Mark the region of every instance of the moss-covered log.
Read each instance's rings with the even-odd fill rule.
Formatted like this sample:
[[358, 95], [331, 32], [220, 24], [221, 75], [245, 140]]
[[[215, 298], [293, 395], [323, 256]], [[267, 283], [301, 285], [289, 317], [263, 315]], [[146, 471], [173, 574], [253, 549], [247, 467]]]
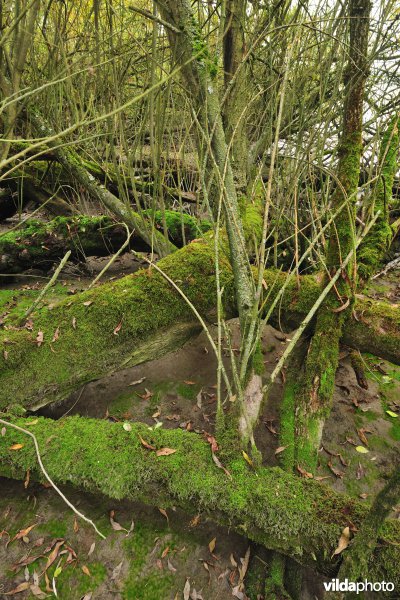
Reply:
[[[84, 260], [86, 256], [105, 256], [118, 250], [124, 243], [127, 237], [126, 228], [121, 224], [116, 223], [110, 218], [106, 216], [88, 216], [79, 215], [70, 218], [59, 217], [47, 223], [34, 220], [27, 221], [23, 227], [0, 235], [0, 269], [2, 273], [17, 273], [32, 267], [46, 269], [61, 258], [69, 249], [72, 253], [72, 259]], [[210, 228], [211, 224], [206, 221], [198, 222], [192, 215], [184, 214], [173, 211], [165, 211], [165, 218], [167, 223], [169, 236], [174, 244], [180, 247], [191, 240], [202, 236], [204, 231]], [[146, 216], [158, 228], [162, 228], [162, 216], [161, 211], [145, 211]], [[148, 246], [134, 233], [131, 238], [131, 244], [138, 250], [149, 250]]]
[[[152, 359], [181, 345], [201, 327], [184, 300], [165, 278], [152, 268], [71, 297], [50, 308], [45, 307], [32, 314], [33, 330], [15, 329], [15, 324], [7, 320], [0, 337], [0, 409], [13, 402], [32, 407], [66, 397], [70, 392], [86, 382], [103, 376], [108, 373]], [[159, 262], [159, 267], [179, 286], [203, 316], [215, 318], [216, 306], [216, 288], [213, 245], [204, 241], [195, 241]], [[347, 345], [376, 354], [400, 365], [400, 311], [398, 307], [359, 298], [355, 307], [354, 317], [348, 321], [344, 339]], [[295, 276], [290, 282], [281, 303], [273, 316], [272, 323], [284, 323], [289, 328], [297, 327], [321, 293], [319, 285], [310, 275], [301, 278], [300, 291]], [[227, 318], [237, 316], [233, 292], [233, 275], [228, 260], [221, 255], [220, 269], [221, 285], [225, 290], [222, 300]], [[286, 280], [286, 274], [269, 269], [264, 276], [270, 295], [265, 307], [269, 305]], [[43, 343], [36, 342], [39, 331], [43, 333]], [[58, 340], [52, 342], [54, 331], [59, 328]], [[118, 324], [121, 328], [114, 334]]]
[[2, 273], [17, 273], [32, 267], [47, 269], [55, 262], [62, 258], [69, 249], [72, 254], [72, 259], [84, 260], [86, 256], [96, 255], [103, 256], [120, 249], [127, 237], [126, 229], [119, 224], [115, 224], [110, 218], [103, 216], [95, 217], [77, 216], [71, 218], [59, 217], [47, 223], [34, 220], [28, 220], [22, 228], [0, 235], [0, 261]]
[[[277, 468], [261, 468], [255, 474], [238, 452], [238, 458], [227, 464], [231, 478], [213, 463], [209, 444], [199, 435], [179, 430], [162, 430], [150, 431], [146, 425], [131, 423], [131, 431], [124, 430], [122, 424], [77, 417], [71, 417], [56, 422], [42, 418], [36, 419], [15, 419], [15, 423], [30, 430], [37, 437], [44, 464], [50, 475], [56, 483], [67, 483], [117, 499], [135, 499], [157, 507], [179, 506], [191, 513], [207, 513], [217, 522], [225, 524], [251, 539], [311, 566], [328, 575], [336, 574], [341, 557], [332, 557], [343, 528], [351, 524], [359, 527], [368, 512], [368, 506], [358, 501], [337, 493], [315, 481], [297, 478]], [[23, 479], [27, 470], [31, 471], [31, 478], [39, 475], [35, 452], [31, 438], [6, 426], [6, 434], [0, 437], [0, 475]], [[369, 564], [369, 579], [373, 581], [385, 580], [400, 585], [400, 549], [397, 543], [400, 535], [399, 521], [387, 521], [380, 534], [380, 543], [374, 552]], [[142, 445], [139, 435], [155, 448], [171, 448], [176, 452], [168, 456], [160, 456]], [[13, 444], [23, 444], [20, 450], [10, 449]]]

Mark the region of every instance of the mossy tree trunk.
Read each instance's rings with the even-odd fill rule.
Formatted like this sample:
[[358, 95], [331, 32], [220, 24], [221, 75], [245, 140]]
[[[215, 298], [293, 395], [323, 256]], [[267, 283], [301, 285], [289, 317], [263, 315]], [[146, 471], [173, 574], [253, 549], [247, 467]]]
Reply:
[[[165, 278], [153, 269], [141, 271], [82, 293], [74, 295], [49, 308], [45, 306], [31, 315], [34, 329], [16, 328], [20, 321], [7, 318], [0, 333], [0, 409], [16, 402], [32, 409], [64, 398], [84, 384], [107, 374], [157, 357], [178, 347], [202, 329], [185, 301]], [[205, 240], [193, 242], [158, 263], [163, 272], [179, 286], [204, 318], [214, 322], [216, 314], [216, 285], [214, 244]], [[355, 307], [355, 317], [347, 321], [345, 343], [362, 351], [369, 351], [400, 365], [400, 307], [358, 298]], [[299, 325], [319, 296], [320, 288], [314, 277], [306, 276], [300, 279], [300, 291], [294, 275], [279, 306], [272, 314], [271, 323], [291, 330]], [[222, 307], [227, 319], [238, 315], [234, 299], [234, 279], [229, 260], [221, 253], [220, 258], [220, 281], [223, 288]], [[271, 296], [266, 299], [265, 310], [268, 311], [275, 295], [286, 282], [287, 274], [266, 270], [263, 276]], [[38, 332], [43, 332], [43, 342], [37, 345]], [[59, 329], [57, 341], [52, 342], [56, 328]], [[113, 333], [119, 322], [121, 326], [117, 336]]]
[[[263, 396], [261, 378], [254, 368], [255, 352], [259, 344], [258, 301], [256, 295], [256, 289], [248, 258], [236, 187], [223, 120], [216, 75], [218, 60], [211, 53], [204, 38], [199, 24], [188, 0], [168, 1], [158, 3], [162, 18], [172, 26], [167, 31], [173, 54], [181, 68], [181, 73], [198, 117], [200, 126], [209, 146], [211, 160], [218, 179], [218, 184], [228, 238], [231, 262], [234, 276], [236, 301], [240, 324], [242, 350], [239, 369], [240, 376], [236, 382], [237, 405], [240, 409], [232, 414], [233, 422], [228, 427], [234, 429], [244, 444], [253, 441], [253, 429], [257, 420]], [[220, 428], [225, 427], [221, 402], [218, 407], [219, 423]], [[214, 212], [219, 213], [219, 206], [214, 206]]]
[[[76, 417], [68, 417], [57, 421], [42, 418], [12, 419], [15, 424], [28, 430], [36, 436], [44, 465], [51, 478], [58, 484], [68, 484], [117, 499], [135, 499], [152, 506], [168, 508], [176, 505], [193, 514], [206, 514], [218, 523], [225, 525], [254, 541], [288, 556], [331, 577], [338, 571], [340, 558], [333, 555], [343, 528], [350, 523], [359, 528], [369, 509], [359, 501], [333, 491], [329, 487], [315, 481], [298, 478], [277, 468], [261, 468], [254, 472], [243, 459], [240, 453], [226, 466], [231, 476], [218, 469], [212, 459], [209, 443], [196, 433], [179, 430], [149, 430], [146, 424], [132, 423], [130, 432], [125, 430], [122, 423]], [[6, 430], [0, 438], [0, 475], [24, 480], [29, 468], [31, 481], [40, 476], [32, 439], [2, 423]], [[381, 531], [382, 542], [369, 559], [369, 579], [373, 581], [393, 581], [397, 588], [400, 584], [400, 550], [397, 543], [400, 533], [400, 523], [394, 519], [385, 523]], [[156, 452], [143, 447], [140, 438], [157, 449], [168, 448], [176, 451], [168, 456], [157, 456]], [[19, 450], [9, 450], [13, 444], [23, 444]]]
[[[370, 0], [349, 0], [348, 15], [350, 35], [348, 64], [345, 73], [345, 94], [342, 135], [338, 147], [338, 162], [337, 173], [338, 183], [331, 202], [331, 211], [337, 211], [346, 199], [348, 204], [339, 214], [331, 228], [327, 254], [327, 266], [329, 273], [334, 274], [341, 266], [342, 262], [354, 248], [355, 238], [355, 207], [360, 171], [360, 161], [362, 153], [362, 124], [364, 88], [368, 73], [368, 48], [369, 18], [371, 7]], [[344, 326], [352, 309], [355, 278], [355, 262], [352, 260], [343, 277], [318, 311], [314, 335], [310, 343], [298, 397], [296, 428], [297, 463], [303, 468], [313, 471], [316, 465], [317, 453], [325, 419], [330, 412], [339, 353], [339, 343], [342, 337]]]
[[398, 129], [399, 125], [399, 118], [397, 114], [390, 122], [383, 135], [380, 148], [378, 178], [370, 206], [371, 217], [379, 211], [380, 213], [370, 233], [366, 237], [358, 252], [358, 274], [362, 280], [367, 280], [379, 269], [392, 241], [394, 234], [389, 222], [389, 207], [391, 202], [395, 176], [398, 169], [399, 135]]
[[339, 579], [343, 581], [347, 578], [351, 581], [357, 581], [361, 579], [370, 579], [369, 568], [369, 564], [372, 556], [377, 545], [380, 534], [383, 534], [382, 529], [385, 521], [393, 509], [398, 503], [400, 499], [400, 465], [397, 465], [393, 474], [384, 487], [376, 496], [368, 514], [363, 521], [359, 530], [345, 555], [339, 571]]

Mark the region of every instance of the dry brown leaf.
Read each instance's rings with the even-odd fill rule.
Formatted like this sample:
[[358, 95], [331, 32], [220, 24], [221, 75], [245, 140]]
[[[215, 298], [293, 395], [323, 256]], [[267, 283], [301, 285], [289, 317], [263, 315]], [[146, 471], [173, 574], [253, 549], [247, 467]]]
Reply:
[[170, 549], [169, 546], [167, 546], [162, 553], [161, 557], [162, 559], [166, 557]]
[[350, 529], [347, 525], [343, 530], [341, 535], [339, 539], [338, 545], [334, 552], [333, 551], [332, 557], [339, 554], [348, 547], [350, 539]]
[[232, 479], [232, 477], [230, 473], [222, 464], [218, 458], [213, 452], [212, 454], [213, 462], [215, 463], [217, 467], [224, 471], [225, 474], [231, 479]]
[[118, 334], [121, 329], [122, 325], [122, 318], [121, 320], [118, 324], [113, 331], [114, 336], [115, 335], [119, 335]]
[[359, 438], [364, 445], [368, 447], [369, 445], [369, 444], [368, 440], [365, 434], [365, 429], [361, 428], [357, 430], [357, 433]]
[[184, 600], [189, 600], [190, 594], [190, 584], [189, 579], [187, 579], [185, 584], [183, 592], [183, 596]]
[[48, 569], [53, 563], [56, 559], [58, 555], [60, 548], [65, 542], [64, 540], [59, 540], [55, 545], [50, 555], [49, 556], [44, 570], [47, 571]]
[[158, 508], [159, 512], [165, 517], [169, 525], [169, 518], [166, 510], [162, 508]]
[[110, 512], [110, 523], [112, 527], [113, 530], [118, 531], [123, 531], [127, 532], [127, 529], [122, 526], [117, 522], [114, 520], [115, 512], [116, 511], [112, 510]]
[[7, 542], [6, 547], [12, 542], [16, 540], [21, 539], [27, 536], [33, 528], [37, 526], [37, 523], [36, 523], [24, 529], [19, 530], [19, 532], [11, 539]]
[[36, 584], [31, 584], [30, 587], [30, 591], [33, 595], [41, 600], [42, 600], [48, 597], [48, 595], [40, 589], [40, 587]]
[[189, 527], [191, 528], [195, 528], [199, 524], [200, 518], [200, 514], [198, 514], [194, 517], [193, 517], [189, 523]]
[[139, 433], [139, 438], [141, 442], [142, 445], [146, 448], [150, 450], [156, 450], [156, 448], [144, 440]]
[[56, 342], [59, 338], [60, 332], [59, 328], [57, 327], [54, 333], [52, 340], [52, 342]]
[[76, 324], [77, 322], [76, 317], [73, 317], [72, 320], [72, 326], [75, 331], [76, 328]]
[[9, 447], [9, 450], [19, 450], [24, 447], [24, 445], [19, 443], [16, 443]]
[[275, 451], [275, 455], [277, 455], [283, 452], [288, 446], [282, 446], [278, 447]]
[[121, 561], [113, 570], [111, 577], [111, 580], [114, 581], [119, 578], [121, 571], [123, 563], [123, 561]]
[[79, 530], [79, 525], [77, 521], [76, 517], [74, 518], [73, 529], [76, 534]]
[[89, 551], [88, 552], [88, 557], [94, 552], [96, 544], [96, 542], [93, 542], [90, 547]]
[[351, 299], [347, 298], [344, 304], [337, 308], [333, 309], [332, 310], [333, 313], [339, 313], [345, 310], [350, 304], [350, 300]]
[[83, 302], [83, 305], [88, 307], [89, 306], [94, 302], [90, 300], [88, 301]]
[[169, 558], [168, 557], [167, 564], [168, 569], [172, 572], [176, 572], [177, 570], [172, 564]]
[[164, 447], [166, 448], [162, 448], [156, 451], [156, 455], [159, 457], [160, 456], [167, 456], [172, 454], [176, 452], [178, 450], [174, 449], [168, 448]]
[[41, 331], [39, 331], [36, 338], [36, 342], [38, 346], [39, 347], [40, 347], [44, 340], [44, 333]]
[[28, 468], [24, 482], [24, 487], [26, 490], [29, 484], [30, 478], [30, 469]]
[[196, 385], [196, 382], [188, 380], [184, 380], [184, 383], [188, 385]]
[[313, 478], [313, 474], [309, 472], [308, 472], [302, 468], [298, 465], [296, 467], [298, 471], [301, 475], [302, 477], [307, 478]]
[[89, 568], [85, 565], [82, 565], [81, 569], [84, 574], [90, 577], [91, 575]]
[[211, 554], [213, 553], [216, 546], [216, 537], [215, 537], [209, 542], [208, 547]]
[[211, 435], [206, 433], [206, 438], [207, 442], [211, 445], [211, 449], [213, 453], [218, 451], [219, 449], [218, 444], [215, 438]]
[[13, 595], [17, 594], [30, 588], [30, 583], [25, 581], [12, 590], [8, 592], [4, 593], [4, 596]]

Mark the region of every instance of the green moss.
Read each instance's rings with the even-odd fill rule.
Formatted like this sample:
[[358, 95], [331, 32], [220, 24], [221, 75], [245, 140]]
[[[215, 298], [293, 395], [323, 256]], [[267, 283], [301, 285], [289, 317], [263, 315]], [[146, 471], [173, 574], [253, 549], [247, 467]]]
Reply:
[[198, 220], [194, 217], [186, 213], [167, 210], [163, 212], [159, 210], [154, 211], [149, 209], [142, 212], [153, 221], [158, 229], [162, 229], [164, 224], [164, 218], [168, 230], [168, 234], [172, 242], [179, 247], [194, 239], [202, 237], [204, 233], [212, 229], [212, 223], [207, 220]]
[[[78, 566], [74, 569], [70, 567], [64, 568], [56, 580], [56, 584], [59, 597], [71, 600], [80, 600], [84, 595], [90, 591], [94, 592], [103, 582], [106, 579], [107, 573], [106, 567], [102, 564], [97, 562], [84, 562], [90, 571], [90, 575], [86, 575]], [[49, 573], [49, 578], [53, 575], [55, 568], [52, 567]]]
[[67, 531], [67, 524], [65, 520], [60, 520], [52, 519], [54, 520], [49, 520], [41, 524], [37, 528], [38, 533], [43, 533], [49, 535], [53, 538], [65, 538]]
[[[153, 527], [149, 527], [142, 523], [138, 523], [135, 528], [134, 534], [127, 538], [124, 542], [124, 546], [130, 561], [130, 567], [128, 577], [125, 583], [123, 597], [129, 600], [136, 598], [143, 600], [157, 600], [168, 597], [173, 581], [173, 577], [170, 572], [160, 571], [155, 568], [154, 564], [148, 564], [153, 560], [151, 556], [157, 537], [161, 536], [163, 531], [158, 531]], [[175, 540], [169, 535], [168, 544], [172, 550]]]
[[193, 401], [196, 397], [199, 391], [200, 387], [201, 386], [195, 385], [189, 385], [183, 382], [177, 384], [176, 389], [177, 393], [185, 399]]
[[[218, 506], [218, 521], [229, 524], [238, 531], [245, 531], [248, 537], [273, 549], [313, 562], [312, 553], [316, 555], [320, 564], [324, 563], [323, 548], [331, 568], [330, 557], [342, 529], [350, 519], [356, 526], [361, 522], [366, 510], [362, 504], [337, 494], [316, 482], [294, 477], [277, 468], [252, 471], [239, 453], [235, 461], [224, 464], [231, 474], [232, 480], [213, 463], [208, 443], [195, 434], [179, 430], [163, 430], [149, 431], [147, 426], [133, 423], [131, 432], [124, 431], [122, 424], [75, 417], [69, 417], [56, 422], [41, 418], [31, 428], [38, 440], [44, 463], [51, 477], [58, 483], [67, 483], [115, 498], [135, 499], [156, 506], [179, 506], [191, 512], [202, 507], [206, 510], [214, 510]], [[0, 470], [9, 465], [18, 478], [30, 467], [32, 479], [38, 476], [35, 451], [31, 439], [7, 427], [5, 436], [0, 437]], [[143, 447], [138, 435], [157, 448], [167, 447], [177, 450], [173, 455], [162, 457]], [[8, 450], [13, 443], [24, 443], [23, 449], [16, 451]], [[20, 418], [17, 423], [26, 428], [27, 422]]]

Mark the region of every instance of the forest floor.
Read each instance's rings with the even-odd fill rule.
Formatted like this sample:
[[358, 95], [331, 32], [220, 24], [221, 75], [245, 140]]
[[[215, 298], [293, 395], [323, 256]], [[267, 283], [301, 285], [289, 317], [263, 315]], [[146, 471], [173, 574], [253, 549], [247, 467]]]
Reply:
[[[48, 593], [52, 594], [53, 581], [59, 597], [66, 600], [119, 598], [130, 600], [173, 600], [187, 597], [189, 586], [191, 599], [216, 600], [247, 597], [234, 591], [239, 579], [239, 568], [250, 548], [250, 575], [254, 561], [262, 564], [269, 556], [264, 550], [249, 544], [245, 538], [215, 525], [206, 515], [187, 515], [178, 510], [151, 509], [134, 503], [112, 501], [70, 489], [63, 490], [76, 507], [93, 520], [108, 537], [101, 541], [90, 527], [77, 520], [53, 490], [39, 485], [0, 479], [0, 597], [34, 598], [46, 596], [22, 589], [26, 577], [45, 572], [49, 574]], [[146, 422], [150, 427], [183, 428], [198, 433], [213, 433], [216, 404], [216, 362], [206, 336], [202, 334], [181, 349], [162, 358], [118, 372], [86, 385], [61, 404], [43, 409], [40, 414], [57, 419], [73, 414], [102, 419]], [[368, 502], [380, 489], [400, 457], [400, 418], [394, 417], [400, 406], [400, 368], [370, 355], [362, 355], [369, 389], [363, 389], [357, 382], [347, 348], [342, 348], [340, 363], [337, 373], [333, 410], [325, 426], [317, 475], [322, 483]], [[267, 466], [279, 466], [279, 413], [283, 384], [281, 378], [273, 387], [256, 431], [256, 442]], [[45, 303], [55, 302], [58, 297], [83, 291], [109, 258], [89, 258], [85, 267], [71, 266], [61, 276], [57, 284], [48, 294]], [[35, 272], [4, 285], [0, 300], [0, 314], [28, 307], [45, 282]], [[270, 373], [291, 337], [267, 326], [262, 339], [266, 376]], [[400, 303], [399, 271], [394, 271], [374, 281], [363, 293], [369, 297]], [[106, 275], [105, 280], [134, 272], [142, 265], [128, 252], [116, 260]], [[304, 600], [324, 598], [322, 580], [310, 574], [303, 587]], [[237, 321], [229, 321], [235, 353], [237, 346]], [[249, 581], [245, 593], [256, 599], [257, 591]], [[16, 540], [9, 542], [20, 530], [27, 530]], [[395, 512], [400, 518], [400, 507], [394, 507]], [[41, 590], [46, 589], [41, 577]], [[228, 350], [225, 359], [228, 370]]]

